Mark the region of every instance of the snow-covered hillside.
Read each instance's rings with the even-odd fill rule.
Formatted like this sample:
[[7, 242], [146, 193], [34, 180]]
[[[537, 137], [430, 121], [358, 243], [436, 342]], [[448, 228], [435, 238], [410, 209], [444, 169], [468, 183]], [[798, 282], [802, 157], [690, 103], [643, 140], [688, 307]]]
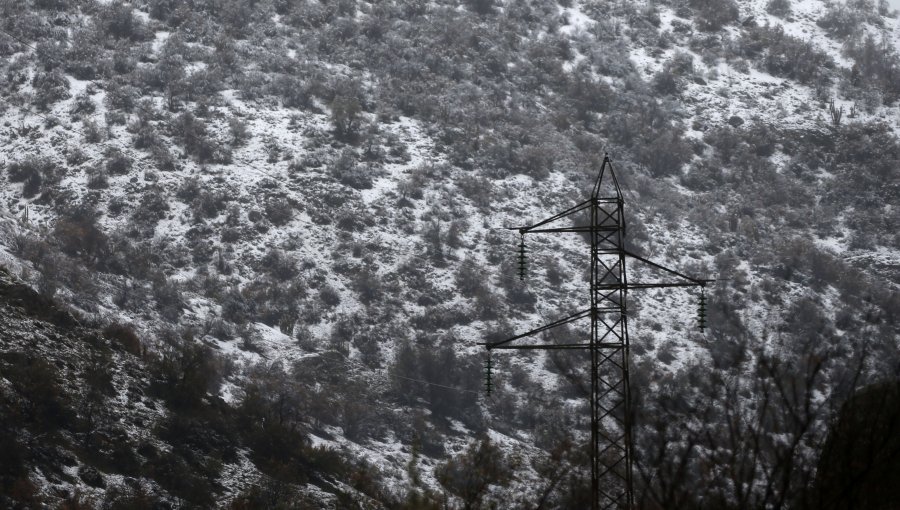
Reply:
[[[139, 490], [177, 506], [272, 507], [302, 497], [306, 504], [343, 508], [534, 507], [578, 508], [585, 502], [586, 361], [577, 355], [532, 353], [495, 358], [497, 391], [489, 398], [481, 391], [483, 351], [476, 343], [532, 328], [586, 306], [588, 246], [580, 236], [529, 238], [530, 275], [523, 283], [516, 274], [517, 235], [503, 228], [542, 219], [583, 200], [607, 151], [623, 183], [632, 249], [690, 274], [715, 278], [707, 333], [695, 331], [696, 292], [669, 290], [633, 295], [631, 328], [638, 413], [639, 488], [648, 506], [672, 504], [656, 491], [680, 453], [693, 456], [679, 487], [706, 486], [695, 505], [734, 504], [745, 485], [752, 508], [814, 488], [815, 463], [832, 414], [857, 386], [898, 375], [900, 116], [900, 23], [887, 4], [776, 0], [693, 0], [661, 2], [550, 1], [504, 2], [492, 0], [367, 2], [34, 0], [0, 5], [0, 140], [0, 266], [110, 341], [137, 338], [140, 344], [112, 357], [114, 367], [144, 366], [145, 376], [116, 371], [118, 392], [97, 397], [132, 417], [124, 392], [132, 377], [154, 405], [126, 435], [144, 434], [194, 476], [188, 487], [155, 468], [154, 458], [124, 441], [109, 448], [137, 449], [128, 461], [99, 463], [68, 444], [85, 416], [60, 424], [67, 476], [46, 477], [46, 465], [25, 456], [23, 472], [0, 479], [6, 499], [17, 480], [30, 479], [35, 499], [53, 505], [77, 492], [98, 506]], [[748, 418], [737, 427], [762, 450], [756, 475], [715, 476], [743, 446], [720, 437], [729, 417]], [[758, 399], [791, 377], [801, 380], [817, 410], [801, 428], [789, 419], [802, 398]], [[0, 336], [4, 351], [40, 357], [49, 345], [33, 347]], [[178, 395], [195, 372], [194, 356], [205, 359], [187, 405]], [[214, 429], [217, 434], [178, 441], [177, 427]], [[786, 468], [792, 481], [772, 492], [764, 486]], [[865, 370], [849, 385], [844, 371], [855, 362]], [[634, 282], [653, 274], [637, 264], [628, 277]], [[735, 409], [703, 418], [728, 401]], [[218, 454], [215, 440], [229, 443], [229, 455]], [[585, 335], [587, 323], [559, 335]], [[28, 395], [5, 385], [4, 396]]]

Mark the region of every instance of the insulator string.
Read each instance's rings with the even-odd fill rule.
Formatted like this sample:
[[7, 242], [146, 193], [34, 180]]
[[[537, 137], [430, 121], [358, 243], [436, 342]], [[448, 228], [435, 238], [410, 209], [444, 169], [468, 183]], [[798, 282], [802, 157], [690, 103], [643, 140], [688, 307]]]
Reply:
[[701, 333], [705, 331], [707, 321], [706, 318], [706, 301], [705, 290], [701, 288], [699, 299], [698, 313], [697, 320], [698, 326]]
[[487, 396], [490, 397], [492, 392], [492, 362], [491, 353], [489, 349], [485, 363], [485, 391]]
[[527, 274], [527, 250], [524, 239], [524, 234], [521, 234], [518, 255], [518, 273], [520, 281], [524, 281]]

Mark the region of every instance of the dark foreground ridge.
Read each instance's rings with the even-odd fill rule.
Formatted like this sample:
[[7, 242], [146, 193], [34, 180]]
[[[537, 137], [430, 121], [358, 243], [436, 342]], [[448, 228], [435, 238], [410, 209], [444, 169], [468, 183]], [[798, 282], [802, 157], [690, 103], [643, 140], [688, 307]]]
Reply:
[[[312, 447], [301, 429], [282, 428], [275, 420], [267, 423], [265, 406], [248, 397], [236, 408], [205, 391], [220, 372], [212, 364], [217, 357], [193, 340], [168, 347], [163, 354], [147, 354], [131, 328], [119, 325], [82, 324], [74, 315], [21, 282], [0, 267], [0, 452], [0, 508], [168, 508], [228, 506], [232, 508], [265, 508], [282, 501], [289, 508], [354, 508], [357, 491], [339, 482], [353, 471], [334, 451]], [[243, 494], [222, 493], [229, 467], [249, 462], [248, 472], [262, 472], [264, 482], [230, 481], [229, 486], [245, 487]], [[308, 486], [318, 495], [314, 498], [299, 490]]]

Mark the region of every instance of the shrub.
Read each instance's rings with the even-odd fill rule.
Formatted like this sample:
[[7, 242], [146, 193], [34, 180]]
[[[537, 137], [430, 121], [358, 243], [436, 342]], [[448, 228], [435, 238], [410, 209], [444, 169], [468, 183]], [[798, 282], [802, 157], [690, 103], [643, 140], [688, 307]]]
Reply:
[[177, 168], [174, 157], [166, 144], [156, 144], [151, 149], [151, 154], [155, 163], [160, 170], [167, 171], [173, 171]]
[[489, 291], [485, 277], [487, 273], [486, 269], [475, 261], [470, 259], [465, 259], [459, 266], [456, 272], [455, 281], [457, 288], [462, 295], [468, 297], [474, 297]]
[[334, 307], [340, 304], [341, 300], [340, 295], [337, 290], [333, 287], [326, 284], [319, 291], [319, 297], [324, 304], [329, 307]]
[[93, 114], [96, 110], [96, 105], [86, 90], [76, 96], [73, 101], [69, 112], [73, 115], [84, 114]]
[[494, 12], [494, 0], [466, 0], [466, 3], [472, 11], [478, 14], [482, 15], [486, 15], [490, 14]]
[[59, 383], [58, 369], [47, 361], [41, 358], [18, 354], [4, 357], [4, 378], [11, 383], [14, 390], [20, 395], [24, 402], [18, 408], [19, 418], [43, 431], [50, 431], [68, 427], [74, 424], [75, 414], [70, 407], [70, 399]]
[[334, 160], [330, 169], [332, 176], [341, 183], [356, 189], [371, 189], [373, 185], [373, 181], [371, 175], [367, 172], [365, 167], [357, 163], [355, 153], [351, 150], [347, 149], [341, 153], [339, 157]]
[[142, 345], [140, 339], [132, 326], [118, 323], [112, 323], [104, 328], [103, 335], [119, 344], [128, 352], [139, 357], [142, 353]]
[[160, 358], [156, 360], [152, 366], [152, 380], [151, 387], [157, 395], [166, 400], [169, 405], [176, 409], [184, 409], [197, 405], [209, 393], [216, 393], [222, 381], [221, 364], [218, 357], [209, 347], [195, 340], [188, 331], [181, 334], [171, 331], [165, 331], [161, 336]]
[[106, 95], [104, 100], [108, 109], [120, 109], [130, 113], [134, 109], [140, 96], [140, 91], [135, 87], [126, 83], [120, 78], [116, 78], [107, 83]]
[[62, 251], [68, 255], [77, 257], [92, 265], [100, 262], [109, 256], [109, 245], [108, 238], [100, 229], [97, 222], [97, 212], [89, 206], [79, 205], [68, 210], [61, 214], [54, 227], [53, 236]]
[[361, 112], [362, 108], [359, 99], [349, 90], [343, 90], [336, 95], [331, 103], [331, 119], [334, 129], [334, 134], [339, 140], [352, 141], [358, 133]]
[[860, 31], [862, 24], [865, 20], [865, 16], [861, 11], [848, 7], [844, 2], [834, 2], [828, 9], [815, 23], [822, 28], [830, 35], [834, 37], [845, 38], [852, 36]]
[[54, 103], [70, 97], [68, 79], [58, 70], [53, 70], [48, 72], [40, 72], [35, 75], [32, 81], [32, 84], [35, 90], [35, 104], [40, 109], [45, 110]]
[[155, 226], [157, 222], [165, 217], [170, 208], [165, 194], [163, 190], [157, 186], [150, 186], [141, 194], [138, 207], [134, 210], [133, 217], [135, 221], [146, 226]]
[[231, 161], [232, 154], [230, 150], [208, 137], [208, 130], [204, 122], [197, 118], [190, 112], [185, 112], [175, 119], [172, 127], [174, 135], [180, 138], [186, 153], [195, 156], [199, 162], [220, 163], [225, 164]]
[[506, 485], [511, 479], [511, 468], [505, 456], [501, 450], [492, 444], [487, 437], [473, 444], [462, 454], [437, 467], [435, 474], [439, 482], [447, 489], [461, 498], [465, 508], [480, 508], [483, 500], [491, 485]]
[[138, 149], [149, 149], [152, 151], [154, 147], [162, 145], [162, 141], [153, 126], [148, 120], [146, 116], [140, 115], [137, 119], [128, 125], [128, 131], [134, 134], [134, 146]]
[[98, 143], [104, 139], [104, 134], [102, 129], [94, 120], [86, 119], [83, 123], [83, 134], [87, 143]]
[[105, 153], [106, 159], [105, 164], [105, 168], [108, 173], [114, 175], [125, 175], [132, 169], [133, 161], [120, 150], [111, 146]]
[[66, 164], [72, 167], [77, 166], [85, 162], [89, 159], [86, 153], [81, 147], [77, 146], [67, 147], [66, 156]]
[[766, 6], [766, 11], [770, 14], [783, 18], [786, 18], [791, 15], [791, 0], [769, 0]]
[[718, 31], [724, 26], [737, 20], [739, 13], [738, 5], [733, 0], [689, 0], [690, 6], [696, 10], [698, 27], [702, 30], [707, 31]]
[[[313, 105], [312, 96], [307, 85], [299, 78], [287, 75], [281, 75], [272, 83], [272, 92], [276, 95], [281, 98], [283, 106], [288, 108], [311, 109]], [[335, 115], [341, 115], [352, 114], [352, 111], [336, 112], [332, 111], [332, 119], [335, 123]], [[342, 122], [349, 119], [341, 119], [337, 122]], [[338, 129], [336, 123], [334, 128]], [[350, 105], [342, 105], [345, 107]]]
[[283, 282], [295, 278], [299, 273], [296, 260], [288, 256], [280, 250], [271, 249], [260, 261], [259, 266], [259, 270], [267, 273], [278, 281]]
[[192, 208], [196, 217], [202, 217], [213, 218], [218, 216], [221, 212], [225, 211], [229, 197], [224, 192], [216, 190], [202, 190], [199, 194], [192, 202]]
[[46, 158], [41, 158], [29, 157], [29, 158], [11, 163], [6, 167], [10, 182], [20, 182], [24, 184], [23, 189], [23, 198], [31, 198], [38, 194], [46, 184], [52, 184], [58, 181], [58, 171], [56, 165]]
[[832, 59], [825, 53], [819, 50], [814, 44], [786, 34], [781, 26], [774, 27], [765, 26], [753, 28], [745, 32], [741, 42], [744, 51], [750, 58], [754, 58], [771, 74], [797, 80], [805, 84], [814, 83], [822, 77], [826, 70], [835, 67]]
[[105, 189], [109, 187], [108, 173], [105, 168], [89, 168], [86, 170], [87, 178], [87, 187], [91, 189]]
[[679, 88], [679, 84], [674, 74], [668, 69], [663, 68], [653, 78], [651, 83], [653, 88], [658, 94], [667, 95], [675, 95], [680, 92]]
[[134, 16], [133, 7], [120, 1], [116, 1], [101, 8], [98, 16], [99, 24], [105, 35], [120, 39], [128, 39], [134, 41], [140, 41], [148, 38], [149, 33], [146, 27], [140, 19]]
[[692, 154], [689, 144], [684, 141], [679, 130], [672, 128], [663, 131], [650, 140], [645, 150], [641, 151], [640, 162], [644, 164], [652, 176], [659, 177], [678, 174], [684, 164], [691, 160]]
[[246, 142], [250, 139], [251, 135], [246, 122], [238, 118], [231, 118], [229, 121], [229, 133], [231, 137], [231, 142], [234, 147], [240, 147], [246, 144]]
[[846, 44], [844, 50], [846, 55], [854, 60], [854, 64], [851, 70], [850, 80], [853, 85], [862, 88], [861, 94], [866, 108], [870, 112], [882, 104], [882, 98], [877, 96], [884, 95], [883, 102], [888, 104], [900, 98], [900, 57], [892, 45], [886, 38], [878, 42], [871, 35], [866, 38]]
[[285, 198], [271, 198], [265, 202], [265, 214], [267, 219], [275, 226], [283, 226], [290, 222], [293, 218], [293, 206], [289, 200]]
[[371, 305], [380, 301], [383, 294], [384, 287], [378, 274], [366, 265], [353, 279], [353, 289], [357, 292], [357, 296], [360, 302], [367, 306]]
[[102, 45], [97, 30], [89, 27], [75, 31], [66, 55], [65, 64], [66, 71], [79, 80], [91, 80], [96, 79], [106, 72], [107, 61], [103, 57]]

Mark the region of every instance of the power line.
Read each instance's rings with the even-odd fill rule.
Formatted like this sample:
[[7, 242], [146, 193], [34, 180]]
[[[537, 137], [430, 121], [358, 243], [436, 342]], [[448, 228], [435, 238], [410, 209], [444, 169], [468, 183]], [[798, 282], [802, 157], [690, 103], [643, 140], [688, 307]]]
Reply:
[[8, 31], [0, 27], [0, 33], [3, 33], [14, 39], [14, 40], [27, 47], [35, 51], [39, 50], [34, 46], [15, 35]]
[[[0, 101], [11, 107], [15, 108], [24, 113], [35, 116], [41, 118], [45, 122], [49, 124], [55, 123], [59, 124], [59, 120], [54, 118], [48, 117], [40, 113], [28, 110], [21, 106], [12, 103], [0, 96]], [[79, 128], [71, 124], [67, 127], [78, 131], [82, 136], [86, 136], [84, 132]]]
[[[478, 395], [480, 392], [459, 387], [450, 386], [421, 379], [413, 378], [404, 376], [388, 371], [386, 376], [402, 379], [427, 385], [455, 391], [463, 393], [472, 393]], [[348, 368], [365, 369], [358, 361], [350, 359], [346, 357], [342, 361]]]
[[449, 386], [435, 383], [419, 379], [411, 378], [394, 374], [390, 374], [391, 377], [393, 377], [419, 383], [465, 393], [470, 393], [478, 395], [481, 393], [478, 391], [470, 390], [462, 388]]

